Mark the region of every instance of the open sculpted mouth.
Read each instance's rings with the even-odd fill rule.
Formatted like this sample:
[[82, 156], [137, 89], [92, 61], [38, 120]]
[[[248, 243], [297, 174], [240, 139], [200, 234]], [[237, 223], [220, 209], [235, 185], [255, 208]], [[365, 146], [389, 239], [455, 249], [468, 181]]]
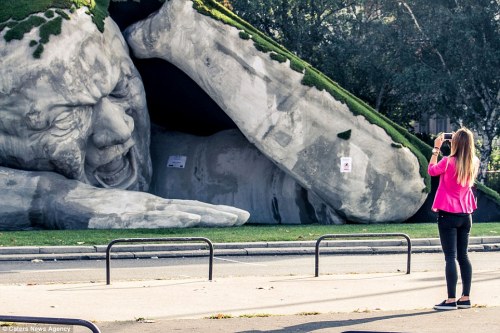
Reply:
[[127, 189], [135, 183], [137, 179], [137, 162], [135, 148], [133, 147], [124, 155], [120, 155], [108, 163], [97, 168], [93, 173], [94, 177], [101, 186], [105, 188], [112, 188]]

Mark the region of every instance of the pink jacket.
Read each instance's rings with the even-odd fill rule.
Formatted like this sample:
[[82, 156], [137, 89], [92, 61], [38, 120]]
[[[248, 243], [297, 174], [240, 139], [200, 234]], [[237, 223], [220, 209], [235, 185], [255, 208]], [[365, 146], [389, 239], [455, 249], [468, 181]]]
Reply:
[[429, 164], [428, 169], [429, 176], [440, 176], [439, 184], [432, 207], [433, 212], [440, 210], [452, 213], [472, 213], [477, 207], [476, 200], [470, 186], [461, 186], [457, 181], [456, 177], [455, 158], [444, 157], [436, 164]]

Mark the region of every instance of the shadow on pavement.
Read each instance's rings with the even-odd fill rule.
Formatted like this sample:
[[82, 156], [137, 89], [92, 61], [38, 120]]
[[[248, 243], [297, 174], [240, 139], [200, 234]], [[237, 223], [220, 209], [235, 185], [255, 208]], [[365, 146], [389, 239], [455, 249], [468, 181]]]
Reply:
[[[264, 332], [269, 333], [279, 333], [302, 332], [312, 332], [325, 329], [339, 327], [344, 327], [369, 323], [377, 321], [406, 317], [424, 316], [438, 313], [435, 311], [428, 311], [424, 312], [405, 314], [388, 315], [382, 316], [349, 320], [329, 321], [311, 322], [285, 327], [278, 329], [261, 331], [263, 330], [253, 330], [239, 331], [234, 333], [260, 333]], [[366, 333], [370, 332], [377, 333], [399, 333], [403, 331], [344, 331], [344, 333], [352, 332], [361, 333], [365, 332]]]

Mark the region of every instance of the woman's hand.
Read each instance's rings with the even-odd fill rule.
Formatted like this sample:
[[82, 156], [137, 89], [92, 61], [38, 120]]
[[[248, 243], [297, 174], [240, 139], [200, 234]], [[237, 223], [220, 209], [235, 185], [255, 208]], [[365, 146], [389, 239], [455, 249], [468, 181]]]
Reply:
[[436, 138], [434, 141], [434, 147], [438, 149], [440, 149], [444, 141], [444, 133], [440, 133]]

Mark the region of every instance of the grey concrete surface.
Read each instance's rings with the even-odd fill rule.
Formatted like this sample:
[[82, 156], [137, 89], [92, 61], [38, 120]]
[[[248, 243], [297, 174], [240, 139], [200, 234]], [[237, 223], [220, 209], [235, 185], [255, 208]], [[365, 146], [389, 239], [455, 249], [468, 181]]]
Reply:
[[[211, 283], [206, 277], [184, 277], [180, 275], [175, 278], [161, 279], [113, 279], [112, 284], [108, 285], [101, 281], [93, 282], [58, 282], [30, 283], [21, 279], [15, 283], [0, 283], [0, 314], [76, 318], [92, 321], [104, 332], [331, 332], [500, 332], [499, 316], [500, 312], [500, 271], [498, 262], [494, 262], [491, 268], [480, 264], [474, 271], [472, 294], [473, 309], [440, 312], [432, 310], [432, 306], [445, 298], [444, 263], [443, 264], [416, 271], [408, 275], [403, 272], [376, 272], [368, 270], [361, 273], [323, 273], [317, 278], [312, 274], [280, 275], [266, 274], [258, 271], [242, 276], [216, 275]], [[358, 267], [370, 267], [374, 260], [382, 260], [386, 255], [360, 256]], [[473, 255], [497, 261], [497, 255], [483, 251]], [[86, 331], [75, 327], [74, 332]], [[460, 292], [460, 282], [456, 291]], [[208, 319], [219, 317], [228, 319]]]
[[344, 313], [301, 314], [280, 316], [240, 318], [233, 318], [218, 320], [210, 319], [188, 320], [164, 320], [98, 323], [103, 332], [119, 332], [124, 333], [147, 332], [185, 332], [200, 333], [213, 332], [258, 333], [262, 332], [279, 333], [299, 332], [332, 333], [350, 332], [365, 333], [403, 332], [426, 333], [461, 332], [490, 333], [499, 331], [497, 319], [500, 312], [500, 307], [478, 308], [465, 311], [456, 311], [440, 312], [428, 309], [416, 310], [382, 311], [371, 311]]
[[[443, 299], [445, 290], [443, 272], [391, 273], [344, 274], [322, 276], [315, 278], [311, 276], [233, 277], [218, 278], [211, 282], [204, 279], [185, 279], [134, 281], [117, 281], [108, 286], [103, 283], [76, 283], [33, 285], [22, 284], [12, 285], [0, 285], [0, 314], [77, 318], [89, 320], [104, 328], [103, 332], [125, 332], [134, 330], [144, 332], [169, 332], [173, 331], [190, 332], [229, 332], [248, 331], [307, 332], [319, 329], [340, 328], [351, 330], [353, 325], [366, 329], [365, 324], [379, 332], [429, 332], [440, 327], [442, 332], [450, 332], [449, 328], [457, 325], [456, 320], [461, 322], [460, 327], [469, 328], [471, 332], [493, 332], [497, 329], [500, 301], [500, 271], [476, 271], [473, 286], [473, 309], [452, 311], [456, 314], [438, 314], [431, 310], [432, 305]], [[227, 321], [206, 319], [219, 316], [237, 318]], [[259, 316], [272, 316], [265, 319]], [[318, 313], [321, 317], [311, 316]]]

